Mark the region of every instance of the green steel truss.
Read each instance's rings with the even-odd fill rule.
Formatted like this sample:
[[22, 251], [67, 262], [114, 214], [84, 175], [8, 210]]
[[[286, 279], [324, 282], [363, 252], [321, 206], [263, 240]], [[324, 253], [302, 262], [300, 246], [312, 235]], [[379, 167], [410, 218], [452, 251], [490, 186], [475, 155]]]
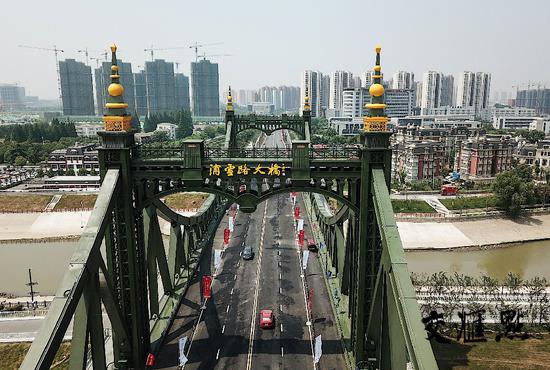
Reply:
[[[245, 213], [254, 211], [259, 203], [276, 194], [296, 191], [316, 194], [313, 204], [319, 216], [320, 225], [340, 280], [340, 293], [348, 297], [349, 347], [355, 362], [364, 364], [368, 357], [381, 369], [403, 369], [409, 360], [415, 369], [437, 369], [436, 364], [420, 320], [420, 315], [392, 212], [388, 191], [389, 187], [391, 151], [388, 132], [362, 133], [360, 145], [318, 149], [311, 148], [307, 139], [294, 141], [290, 149], [207, 148], [202, 140], [187, 140], [180, 149], [150, 149], [134, 145], [133, 132], [100, 132], [104, 143], [100, 153], [102, 181], [101, 192], [89, 222], [42, 328], [23, 364], [22, 369], [45, 369], [49, 367], [73, 316], [75, 321], [70, 369], [84, 369], [87, 361], [92, 360], [95, 369], [105, 368], [105, 339], [102, 317], [102, 305], [112, 326], [112, 336], [106, 343], [112, 345], [116, 368], [144, 369], [147, 354], [157, 352], [204, 251], [211, 240], [224, 211], [229, 204], [237, 202]], [[195, 217], [184, 217], [171, 211], [160, 199], [170, 193], [198, 191], [212, 194]], [[168, 250], [163, 248], [158, 216], [172, 223]], [[324, 197], [335, 198], [343, 207], [333, 216]], [[281, 124], [264, 128], [270, 132], [288, 127]], [[348, 219], [346, 236], [342, 225]]]
[[225, 117], [226, 127], [225, 148], [237, 148], [236, 138], [239, 132], [251, 129], [257, 129], [269, 135], [278, 130], [289, 130], [298, 134], [301, 140], [310, 141], [311, 116], [306, 112], [305, 116], [292, 115], [292, 116], [284, 114], [280, 116], [245, 115], [235, 115], [233, 110], [228, 110]]

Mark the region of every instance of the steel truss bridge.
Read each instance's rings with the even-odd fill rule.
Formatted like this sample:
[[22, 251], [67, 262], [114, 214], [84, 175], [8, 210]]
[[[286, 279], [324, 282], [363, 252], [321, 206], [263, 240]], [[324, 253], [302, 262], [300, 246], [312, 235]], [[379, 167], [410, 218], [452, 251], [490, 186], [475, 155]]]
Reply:
[[[144, 369], [147, 354], [158, 352], [190, 281], [226, 209], [235, 201], [245, 213], [254, 211], [259, 203], [276, 194], [292, 192], [308, 192], [329, 252], [331, 264], [336, 272], [340, 294], [347, 297], [347, 315], [350, 331], [341, 335], [356, 362], [382, 369], [405, 369], [409, 362], [414, 369], [436, 369], [437, 365], [424, 329], [389, 197], [391, 152], [388, 132], [363, 132], [355, 145], [316, 149], [309, 144], [311, 117], [307, 110], [302, 117], [235, 116], [229, 109], [226, 113], [226, 146], [219, 148], [208, 148], [201, 140], [186, 140], [180, 149], [154, 149], [135, 145], [133, 132], [99, 132], [104, 145], [99, 149], [102, 184], [97, 201], [43, 325], [22, 365], [22, 369], [46, 369], [50, 367], [67, 329], [74, 317], [70, 369], [85, 369], [90, 362], [94, 369], [106, 369], [106, 348], [112, 350], [116, 369]], [[259, 129], [267, 134], [283, 129], [295, 131], [301, 137], [286, 149], [245, 149], [236, 147], [236, 133], [249, 128]], [[195, 216], [185, 217], [170, 210], [160, 199], [172, 193], [191, 191], [212, 194]], [[171, 222], [171, 231], [168, 252], [163, 249], [158, 215]], [[112, 329], [112, 338], [105, 342], [102, 312], [107, 313]], [[327, 205], [326, 197], [335, 198], [342, 207], [334, 214]]]

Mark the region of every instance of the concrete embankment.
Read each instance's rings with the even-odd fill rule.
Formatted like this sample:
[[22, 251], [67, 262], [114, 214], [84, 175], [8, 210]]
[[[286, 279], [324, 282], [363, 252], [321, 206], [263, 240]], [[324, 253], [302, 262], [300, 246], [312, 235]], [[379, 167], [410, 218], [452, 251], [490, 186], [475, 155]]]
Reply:
[[412, 250], [431, 249], [444, 249], [466, 247], [488, 247], [528, 241], [545, 240], [550, 239], [550, 214], [538, 214], [522, 218], [518, 220], [512, 220], [500, 217], [496, 218], [449, 222], [397, 222], [404, 248]]
[[0, 240], [39, 239], [64, 239], [68, 237], [81, 235], [92, 211], [83, 211], [81, 212], [59, 212], [37, 213], [0, 213]]

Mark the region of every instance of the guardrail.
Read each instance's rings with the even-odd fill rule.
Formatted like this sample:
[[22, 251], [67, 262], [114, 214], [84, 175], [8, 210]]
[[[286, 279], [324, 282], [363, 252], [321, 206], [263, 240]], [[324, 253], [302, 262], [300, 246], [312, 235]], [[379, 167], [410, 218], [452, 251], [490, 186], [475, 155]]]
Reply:
[[204, 155], [205, 159], [221, 159], [244, 158], [281, 158], [288, 159], [292, 158], [292, 150], [284, 148], [255, 148], [239, 149], [217, 148], [205, 148]]

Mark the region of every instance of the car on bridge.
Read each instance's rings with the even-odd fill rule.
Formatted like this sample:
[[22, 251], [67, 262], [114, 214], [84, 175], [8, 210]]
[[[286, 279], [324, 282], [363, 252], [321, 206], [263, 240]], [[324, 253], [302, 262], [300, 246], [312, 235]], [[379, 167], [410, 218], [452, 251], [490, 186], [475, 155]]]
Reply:
[[312, 238], [308, 238], [307, 241], [307, 246], [308, 250], [312, 252], [316, 252], [318, 251], [318, 247], [316, 243]]
[[260, 328], [265, 329], [270, 329], [274, 328], [275, 324], [275, 318], [272, 310], [261, 310], [260, 312], [260, 316], [259, 320]]
[[254, 252], [251, 246], [246, 246], [243, 251], [242, 256], [243, 259], [246, 260], [252, 260], [254, 257]]

